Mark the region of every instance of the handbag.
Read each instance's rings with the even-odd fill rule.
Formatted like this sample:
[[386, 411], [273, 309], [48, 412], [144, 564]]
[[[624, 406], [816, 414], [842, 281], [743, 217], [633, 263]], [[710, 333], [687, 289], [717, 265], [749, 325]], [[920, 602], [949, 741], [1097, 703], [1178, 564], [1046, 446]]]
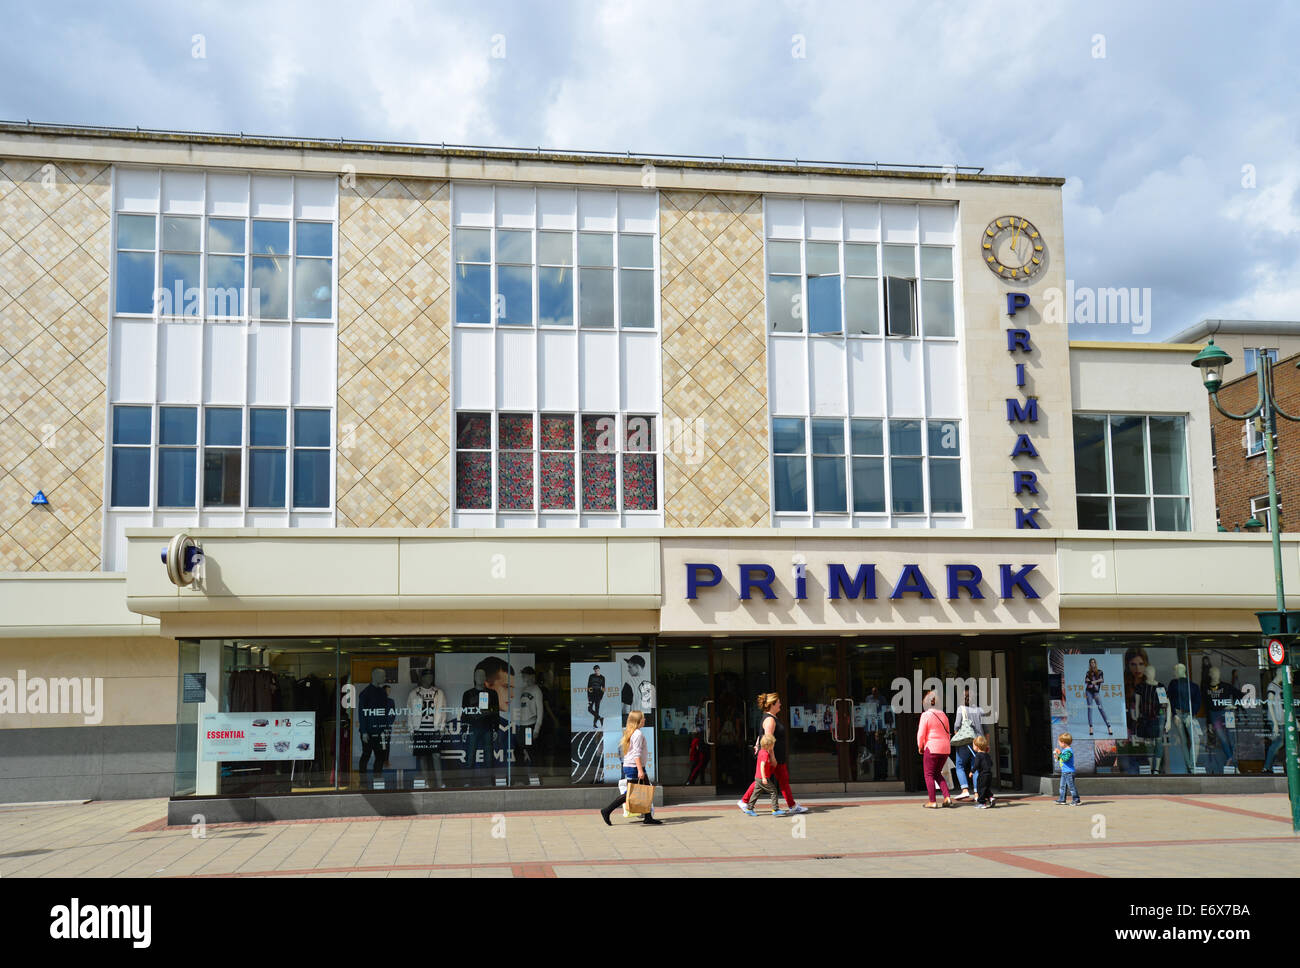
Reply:
[[973, 725], [969, 719], [963, 716], [961, 725], [955, 733], [950, 737], [950, 747], [954, 748], [966, 746], [972, 743], [976, 735]]
[[627, 804], [628, 814], [647, 814], [651, 812], [655, 788], [653, 784], [628, 781]]

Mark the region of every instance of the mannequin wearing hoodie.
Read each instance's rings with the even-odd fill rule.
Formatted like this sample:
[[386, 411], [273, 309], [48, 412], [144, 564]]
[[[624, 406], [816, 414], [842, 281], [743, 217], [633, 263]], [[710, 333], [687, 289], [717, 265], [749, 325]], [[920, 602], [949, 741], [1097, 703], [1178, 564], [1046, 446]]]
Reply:
[[1173, 740], [1184, 752], [1184, 773], [1193, 773], [1197, 757], [1195, 724], [1194, 718], [1200, 707], [1201, 696], [1199, 687], [1187, 677], [1186, 665], [1179, 663], [1174, 666], [1174, 679], [1168, 683], [1167, 693], [1173, 716]]
[[435, 683], [433, 671], [429, 668], [420, 671], [419, 684], [407, 695], [408, 727], [411, 734], [412, 752], [427, 781], [430, 771], [434, 774], [435, 781], [440, 788], [446, 787], [442, 776], [441, 741], [446, 722], [447, 704], [445, 694]]
[[1172, 716], [1168, 699], [1160, 700], [1161, 685], [1158, 681], [1153, 667], [1147, 666], [1144, 672], [1144, 679], [1134, 689], [1132, 718], [1135, 722], [1135, 736], [1152, 749], [1151, 766], [1153, 775], [1161, 773], [1164, 750], [1169, 741], [1169, 735], [1172, 724]]
[[364, 774], [372, 753], [374, 756], [374, 772], [376, 776], [381, 775], [388, 758], [392, 728], [395, 717], [395, 704], [389, 696], [386, 684], [387, 674], [384, 668], [374, 668], [371, 673], [371, 684], [361, 691], [358, 698], [359, 732], [363, 751], [359, 761], [359, 772]]
[[1236, 693], [1230, 684], [1221, 681], [1221, 671], [1216, 665], [1209, 668], [1209, 682], [1205, 691], [1209, 725], [1223, 752], [1225, 764], [1233, 760], [1233, 746], [1229, 729], [1227, 725], [1227, 713], [1235, 707]]

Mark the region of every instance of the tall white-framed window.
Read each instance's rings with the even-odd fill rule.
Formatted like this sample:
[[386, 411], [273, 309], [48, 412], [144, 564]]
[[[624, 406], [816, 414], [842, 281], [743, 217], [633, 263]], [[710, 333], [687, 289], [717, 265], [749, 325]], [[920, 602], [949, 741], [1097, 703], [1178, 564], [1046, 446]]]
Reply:
[[1079, 528], [1085, 530], [1189, 531], [1192, 527], [1189, 486], [1185, 415], [1148, 415], [1074, 413], [1073, 418], [1077, 505]]
[[1243, 360], [1246, 374], [1250, 374], [1257, 370], [1261, 357], [1266, 357], [1275, 365], [1278, 358], [1278, 348], [1260, 348], [1246, 347], [1243, 352]]
[[656, 192], [479, 184], [453, 182], [453, 408], [451, 433], [457, 449], [450, 471], [455, 527], [654, 527], [663, 523], [662, 485], [658, 201]]
[[[1253, 418], [1244, 422], [1243, 437], [1243, 443], [1248, 458], [1264, 454], [1265, 450], [1265, 436], [1262, 418]], [[1275, 433], [1273, 442], [1276, 454], [1277, 442], [1277, 437]]]
[[[769, 385], [773, 458], [772, 511], [774, 526], [885, 527], [969, 527], [969, 472], [961, 440], [965, 405], [956, 206], [943, 204], [767, 196], [764, 203]], [[946, 454], [930, 453], [939, 443], [928, 428], [948, 426]]]
[[332, 526], [333, 513], [337, 258], [337, 179], [326, 177], [117, 166], [113, 173], [113, 249], [107, 427], [112, 443], [105, 475], [105, 568], [124, 568], [125, 528], [148, 526]]

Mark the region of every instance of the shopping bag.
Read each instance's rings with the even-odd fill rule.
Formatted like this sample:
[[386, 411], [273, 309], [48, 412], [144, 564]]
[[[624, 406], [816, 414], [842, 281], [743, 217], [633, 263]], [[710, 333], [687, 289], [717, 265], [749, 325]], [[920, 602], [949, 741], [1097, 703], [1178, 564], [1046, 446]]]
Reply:
[[647, 814], [651, 812], [655, 787], [648, 783], [638, 783], [628, 782], [627, 809], [630, 814]]

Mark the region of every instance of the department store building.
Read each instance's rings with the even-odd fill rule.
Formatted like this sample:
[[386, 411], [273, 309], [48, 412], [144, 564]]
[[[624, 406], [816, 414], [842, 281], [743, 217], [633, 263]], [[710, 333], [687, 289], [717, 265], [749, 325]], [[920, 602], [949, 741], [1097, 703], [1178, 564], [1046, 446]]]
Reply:
[[[951, 712], [967, 689], [983, 709], [1001, 788], [1036, 790], [1051, 779], [1054, 738], [1071, 731], [1082, 770], [1114, 792], [1281, 788], [1280, 703], [1253, 611], [1274, 607], [1268, 536], [1217, 533], [1206, 396], [1189, 363], [1199, 345], [1073, 342], [1049, 309], [1066, 284], [1060, 180], [959, 170], [553, 153], [4, 124], [0, 128], [0, 800], [170, 796], [173, 821], [602, 805], [618, 775], [617, 742], [631, 710], [645, 714], [656, 776], [668, 800], [736, 793], [750, 782], [759, 692], [779, 692], [797, 794], [919, 790], [914, 734], [921, 690], [938, 685]], [[1288, 587], [1297, 592], [1297, 538], [1282, 544]]]

